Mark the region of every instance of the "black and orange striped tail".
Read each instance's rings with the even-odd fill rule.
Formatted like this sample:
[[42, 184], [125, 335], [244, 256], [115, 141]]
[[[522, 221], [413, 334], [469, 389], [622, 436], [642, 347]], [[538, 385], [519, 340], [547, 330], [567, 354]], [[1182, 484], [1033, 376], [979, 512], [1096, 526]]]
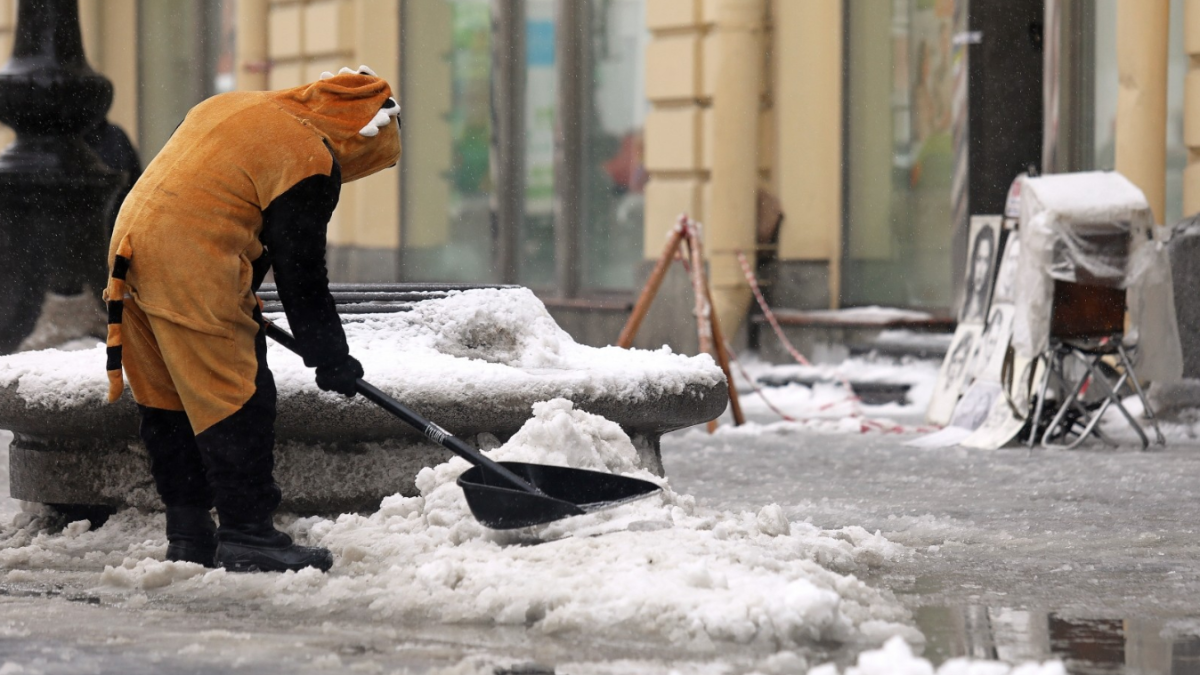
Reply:
[[125, 282], [131, 259], [129, 242], [127, 237], [120, 243], [114, 261], [110, 279], [104, 295], [107, 305], [108, 322], [106, 343], [107, 359], [106, 369], [109, 383], [108, 402], [114, 402], [120, 398], [124, 389], [124, 383], [122, 369], [122, 321], [126, 286]]

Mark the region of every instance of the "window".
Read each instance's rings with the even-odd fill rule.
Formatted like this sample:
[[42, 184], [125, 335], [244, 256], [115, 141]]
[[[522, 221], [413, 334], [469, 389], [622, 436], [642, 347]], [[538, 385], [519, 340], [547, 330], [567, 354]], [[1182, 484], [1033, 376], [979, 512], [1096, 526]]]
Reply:
[[951, 263], [952, 212], [951, 189], [954, 159], [952, 133], [954, 3], [944, 0], [893, 0], [888, 3], [847, 3], [846, 155], [845, 264], [843, 270], [843, 301], [849, 305], [883, 304], [897, 306], [944, 308], [952, 304]]
[[[500, 4], [481, 0], [456, 0], [452, 2], [407, 2], [404, 6], [404, 137], [403, 276], [411, 281], [518, 282], [541, 290], [573, 291], [631, 290], [641, 254], [643, 169], [641, 131], [646, 109], [642, 83], [643, 52], [647, 39], [643, 0], [593, 0], [565, 6], [553, 0], [517, 0]], [[563, 203], [574, 205], [563, 222]], [[515, 260], [505, 260], [509, 240]], [[560, 180], [563, 170], [572, 172], [572, 180]]]
[[492, 37], [489, 0], [459, 0], [452, 2], [405, 2], [401, 25], [403, 33], [403, 207], [403, 277], [409, 280], [453, 282], [488, 282], [496, 280], [492, 257], [491, 182], [489, 171], [489, 150], [492, 139], [490, 90]]

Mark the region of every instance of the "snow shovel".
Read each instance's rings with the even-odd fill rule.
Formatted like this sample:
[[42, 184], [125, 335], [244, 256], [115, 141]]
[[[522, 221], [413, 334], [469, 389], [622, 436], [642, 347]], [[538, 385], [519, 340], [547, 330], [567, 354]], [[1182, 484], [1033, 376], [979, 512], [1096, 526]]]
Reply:
[[[366, 398], [419, 431], [428, 439], [439, 444], [474, 465], [457, 478], [474, 517], [485, 526], [497, 530], [514, 529], [552, 522], [571, 516], [586, 514], [646, 497], [660, 490], [659, 486], [645, 480], [581, 469], [517, 462], [496, 462], [483, 455], [476, 449], [363, 380], [358, 378], [355, 389]], [[296, 339], [290, 334], [267, 320], [266, 334], [286, 348], [297, 353]]]

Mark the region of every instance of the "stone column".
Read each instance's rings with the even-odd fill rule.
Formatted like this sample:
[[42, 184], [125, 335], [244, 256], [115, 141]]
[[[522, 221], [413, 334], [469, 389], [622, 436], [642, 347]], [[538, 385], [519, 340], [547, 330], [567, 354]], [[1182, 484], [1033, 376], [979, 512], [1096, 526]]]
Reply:
[[776, 76], [772, 83], [774, 95], [777, 157], [775, 181], [785, 218], [779, 237], [780, 266], [776, 297], [782, 296], [786, 307], [808, 309], [834, 308], [839, 304], [843, 219], [843, 111], [844, 9], [842, 0], [772, 0], [774, 44], [771, 55]]
[[751, 299], [751, 293], [736, 255], [737, 250], [751, 256], [756, 246], [756, 193], [758, 185], [758, 129], [764, 71], [763, 40], [765, 0], [718, 0], [716, 19], [716, 31], [718, 51], [713, 109], [711, 207], [705, 225], [714, 310], [726, 335], [733, 336], [744, 319]]
[[1115, 168], [1143, 191], [1154, 213], [1157, 222], [1161, 224], [1165, 214], [1166, 140], [1169, 13], [1169, 0], [1139, 0], [1117, 3], [1117, 50], [1119, 82], [1115, 139]]
[[268, 52], [268, 19], [269, 11], [268, 0], [238, 0], [237, 8], [236, 55], [238, 65], [235, 73], [237, 90], [268, 90], [269, 57]]
[[1184, 173], [1183, 214], [1189, 216], [1200, 212], [1200, 0], [1186, 0], [1184, 7], [1184, 49], [1188, 57], [1188, 70], [1185, 80], [1184, 105], [1184, 142], [1188, 150], [1188, 163]]
[[11, 352], [34, 328], [46, 290], [61, 296], [81, 295], [86, 289], [97, 294], [105, 283], [107, 244], [103, 227], [107, 201], [122, 180], [119, 173], [109, 170], [82, 139], [81, 132], [104, 115], [112, 102], [112, 83], [91, 69], [84, 58], [76, 0], [20, 0], [12, 57], [0, 73], [0, 121], [16, 130], [17, 140], [0, 154], [0, 288], [0, 352]]

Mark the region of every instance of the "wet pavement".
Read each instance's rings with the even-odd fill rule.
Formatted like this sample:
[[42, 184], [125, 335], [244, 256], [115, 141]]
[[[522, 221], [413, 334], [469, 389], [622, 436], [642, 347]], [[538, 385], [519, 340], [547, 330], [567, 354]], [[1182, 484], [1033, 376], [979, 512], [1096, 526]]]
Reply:
[[832, 435], [802, 432], [744, 437], [739, 434], [709, 437], [694, 433], [666, 438], [663, 459], [676, 490], [697, 495], [705, 506], [741, 510], [777, 501], [792, 518], [831, 528], [857, 524], [911, 548], [911, 555], [884, 566], [867, 578], [873, 584], [888, 588], [910, 608], [928, 640], [926, 655], [936, 663], [960, 655], [1009, 661], [1065, 659], [1069, 672], [1200, 673], [1200, 442], [1176, 442], [1164, 450], [1141, 452], [1132, 446], [1113, 450], [1097, 445], [1074, 451], [919, 449], [902, 446], [905, 437], [893, 435]]
[[[663, 459], [675, 489], [712, 508], [755, 511], [774, 501], [792, 518], [830, 529], [858, 524], [908, 548], [908, 553], [867, 575], [867, 582], [890, 590], [908, 607], [927, 640], [924, 655], [937, 663], [959, 655], [1018, 662], [1061, 657], [1071, 673], [1200, 673], [1200, 441], [1178, 442], [1154, 453], [1095, 446], [1076, 451], [921, 449], [905, 447], [900, 435], [838, 435], [806, 431], [790, 433], [675, 433], [663, 439]], [[311, 620], [289, 608], [253, 601], [242, 604], [171, 601], [96, 591], [94, 571], [34, 571], [0, 579], [0, 660], [24, 663], [43, 673], [120, 672], [217, 673], [235, 668], [249, 672], [426, 672], [478, 658], [488, 672], [551, 672], [540, 664], [637, 662], [596, 672], [667, 672], [667, 666], [696, 658], [685, 645], [666, 645], [632, 636], [599, 640], [590, 636], [558, 637], [535, 634], [520, 627], [379, 624], [369, 616], [340, 615]], [[727, 645], [701, 660], [725, 662], [729, 673], [743, 672], [764, 656], [756, 650]], [[852, 651], [808, 652], [814, 663], [831, 657], [844, 665], [854, 659]]]

